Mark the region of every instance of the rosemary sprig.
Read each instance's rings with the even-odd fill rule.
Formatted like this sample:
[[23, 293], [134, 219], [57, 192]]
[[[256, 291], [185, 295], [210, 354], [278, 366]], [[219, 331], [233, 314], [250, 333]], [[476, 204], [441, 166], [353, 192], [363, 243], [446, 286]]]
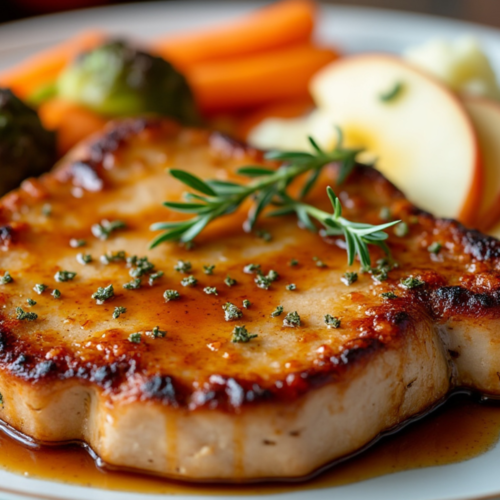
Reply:
[[[182, 170], [170, 169], [170, 175], [199, 193], [187, 193], [185, 202], [165, 202], [164, 206], [179, 212], [194, 214], [191, 219], [180, 221], [155, 223], [151, 226], [152, 230], [163, 230], [149, 245], [153, 248], [165, 241], [179, 240], [183, 242], [190, 242], [213, 220], [233, 212], [249, 197], [254, 197], [254, 202], [244, 226], [247, 231], [251, 231], [263, 209], [270, 205], [276, 205], [280, 207], [267, 215], [274, 216], [285, 215], [295, 213], [303, 226], [312, 231], [317, 231], [317, 226], [312, 222], [313, 218], [323, 226], [322, 234], [328, 236], [345, 236], [349, 265], [353, 263], [357, 254], [364, 268], [370, 268], [371, 263], [367, 244], [379, 245], [388, 255], [389, 251], [384, 241], [389, 236], [382, 231], [400, 221], [395, 221], [377, 226], [349, 221], [342, 217], [341, 203], [329, 186], [327, 190], [334, 210], [332, 215], [302, 201], [318, 180], [323, 167], [332, 163], [340, 163], [340, 172], [336, 184], [342, 183], [355, 166], [357, 154], [362, 150], [342, 148], [342, 136], [339, 129], [339, 140], [336, 148], [330, 152], [323, 151], [312, 138], [308, 138], [314, 150], [314, 153], [298, 152], [272, 152], [267, 154], [266, 158], [283, 162], [282, 166], [276, 170], [259, 166], [247, 166], [239, 169], [237, 173], [255, 179], [247, 184], [216, 180], [205, 181], [194, 175]], [[287, 192], [288, 186], [297, 176], [310, 172], [301, 190], [298, 199], [291, 198]]]

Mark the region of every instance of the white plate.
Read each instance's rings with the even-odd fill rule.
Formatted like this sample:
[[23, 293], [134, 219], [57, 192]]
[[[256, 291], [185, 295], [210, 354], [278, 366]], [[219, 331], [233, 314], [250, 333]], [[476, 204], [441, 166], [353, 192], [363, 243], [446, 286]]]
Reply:
[[[100, 28], [110, 33], [147, 39], [166, 32], [193, 28], [230, 19], [255, 8], [259, 3], [154, 2], [93, 9], [43, 17], [0, 26], [0, 70], [41, 49], [89, 27]], [[462, 463], [397, 473], [341, 487], [273, 495], [260, 495], [260, 499], [307, 500], [443, 500], [489, 499], [500, 498], [500, 444], [493, 449], [474, 459]], [[407, 46], [434, 37], [454, 37], [466, 34], [476, 35], [485, 47], [496, 69], [500, 74], [500, 31], [471, 24], [417, 15], [363, 8], [324, 6], [319, 33], [320, 40], [337, 45], [347, 52], [372, 51], [398, 52]], [[37, 499], [47, 497], [68, 500], [126, 500], [143, 498], [160, 499], [175, 498], [168, 495], [144, 495], [97, 490], [32, 479], [0, 471], [0, 500]], [[221, 497], [188, 495], [179, 497], [183, 500], [207, 500]], [[4, 493], [4, 487], [17, 493]], [[233, 500], [237, 497], [223, 497], [229, 500]]]

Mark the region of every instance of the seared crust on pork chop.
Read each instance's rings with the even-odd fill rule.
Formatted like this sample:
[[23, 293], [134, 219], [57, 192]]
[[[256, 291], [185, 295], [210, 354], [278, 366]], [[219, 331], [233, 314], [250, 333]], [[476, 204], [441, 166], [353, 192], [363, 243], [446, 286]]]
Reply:
[[[167, 121], [136, 119], [118, 123], [70, 154], [52, 172], [38, 180], [29, 180], [0, 202], [0, 276], [9, 271], [13, 281], [0, 285], [0, 391], [4, 398], [0, 418], [24, 434], [42, 442], [85, 441], [107, 463], [188, 479], [247, 479], [304, 476], [328, 462], [358, 450], [381, 433], [432, 407], [456, 387], [465, 387], [492, 395], [500, 395], [500, 344], [497, 329], [500, 307], [499, 242], [452, 221], [437, 219], [416, 209], [374, 169], [360, 166], [337, 191], [348, 219], [379, 224], [387, 214], [408, 223], [408, 235], [397, 237], [391, 228], [389, 243], [397, 266], [384, 277], [384, 269], [362, 274], [349, 287], [340, 279], [348, 269], [343, 240], [321, 237], [298, 227], [295, 218], [262, 219], [262, 225], [272, 236], [271, 241], [243, 231], [244, 210], [217, 221], [200, 236], [193, 250], [169, 242], [149, 252], [150, 223], [182, 217], [160, 206], [163, 201], [179, 199], [185, 188], [165, 172], [166, 167], [183, 168], [205, 178], [232, 179], [241, 165], [263, 163], [262, 153], [212, 132], [181, 128]], [[274, 269], [280, 276], [266, 291], [255, 284], [255, 276], [243, 268], [258, 263], [265, 274]], [[335, 186], [336, 167], [330, 166], [310, 199], [327, 208], [325, 185]], [[243, 325], [257, 337], [246, 343], [231, 343], [233, 327]], [[222, 306], [229, 301], [241, 310], [242, 317], [227, 322]], [[93, 293], [113, 284], [114, 296], [100, 304]], [[105, 234], [101, 221], [123, 221], [127, 226]], [[294, 327], [283, 325], [286, 313], [299, 313], [302, 325]], [[147, 256], [155, 268], [143, 271], [133, 257]], [[173, 269], [179, 260], [191, 262], [192, 269], [186, 274]], [[325, 314], [340, 318], [340, 328], [326, 328]], [[179, 291], [178, 300], [164, 300], [165, 289]], [[122, 287], [142, 273], [139, 289]], [[189, 274], [199, 281], [193, 287], [180, 285]], [[112, 317], [116, 307], [127, 308], [118, 318]], [[279, 304], [285, 311], [279, 316], [270, 316]], [[34, 288], [38, 283], [48, 286], [40, 295]], [[204, 293], [205, 287], [216, 287], [217, 295]], [[414, 277], [413, 289], [400, 281]], [[215, 265], [212, 275], [203, 273], [207, 265]], [[228, 275], [237, 282], [232, 287], [224, 283]], [[73, 279], [68, 279], [61, 271], [77, 272]], [[373, 250], [373, 263], [384, 256]], [[156, 270], [165, 274], [150, 281]], [[87, 243], [75, 249], [77, 239]]]

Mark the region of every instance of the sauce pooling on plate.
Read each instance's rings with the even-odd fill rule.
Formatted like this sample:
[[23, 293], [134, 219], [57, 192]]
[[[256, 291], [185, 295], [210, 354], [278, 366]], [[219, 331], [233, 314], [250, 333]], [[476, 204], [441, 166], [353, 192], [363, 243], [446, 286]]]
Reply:
[[10, 437], [4, 432], [0, 434], [0, 467], [12, 472], [42, 479], [64, 482], [69, 484], [122, 491], [159, 494], [238, 495], [283, 493], [291, 491], [316, 489], [344, 485], [396, 472], [419, 468], [455, 463], [473, 458], [487, 451], [496, 444], [500, 436], [500, 405], [475, 403], [467, 396], [457, 395], [431, 414], [411, 424], [396, 434], [386, 436], [366, 451], [319, 474], [311, 480], [302, 482], [248, 484], [244, 485], [216, 485], [180, 483], [161, 478], [100, 468], [88, 452], [77, 446], [31, 448]]

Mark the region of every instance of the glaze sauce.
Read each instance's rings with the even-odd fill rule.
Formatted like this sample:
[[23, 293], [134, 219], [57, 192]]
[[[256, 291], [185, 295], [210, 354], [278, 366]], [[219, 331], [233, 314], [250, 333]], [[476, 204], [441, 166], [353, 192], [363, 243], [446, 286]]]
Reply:
[[455, 395], [443, 405], [429, 415], [408, 425], [398, 432], [384, 437], [366, 451], [323, 472], [312, 479], [304, 482], [270, 483], [243, 485], [201, 485], [186, 484], [149, 476], [99, 468], [92, 457], [83, 448], [76, 446], [31, 448], [10, 437], [4, 432], [0, 432], [0, 467], [12, 472], [44, 479], [113, 490], [145, 493], [168, 494], [228, 495], [265, 494], [314, 489], [343, 485], [405, 470], [448, 464], [471, 459], [489, 450], [500, 439], [500, 404], [480, 403], [465, 395]]

